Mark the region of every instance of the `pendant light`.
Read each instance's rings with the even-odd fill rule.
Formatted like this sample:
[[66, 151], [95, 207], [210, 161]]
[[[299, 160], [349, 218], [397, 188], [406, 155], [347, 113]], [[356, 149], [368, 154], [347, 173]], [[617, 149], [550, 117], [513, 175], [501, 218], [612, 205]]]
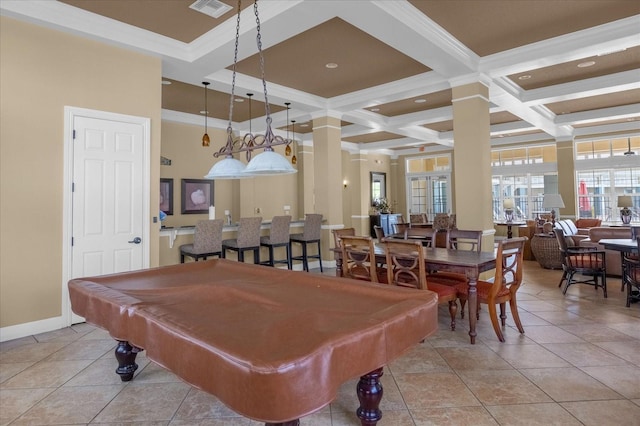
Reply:
[[210, 138], [207, 132], [207, 121], [208, 113], [207, 92], [207, 86], [211, 83], [207, 82], [201, 82], [204, 86], [204, 92], [205, 106], [204, 110], [205, 120], [205, 132], [202, 138], [202, 147], [206, 147], [210, 146]]
[[[295, 120], [292, 120], [292, 127], [293, 125], [292, 132], [292, 144], [294, 145], [294, 149], [295, 151], [295, 143], [296, 145], [295, 138]], [[297, 163], [297, 159], [294, 151], [293, 155], [291, 161], [291, 163], [295, 165]]]
[[[289, 116], [290, 102], [285, 102], [286, 108], [286, 124], [287, 140], [289, 140]], [[285, 149], [285, 156], [290, 156], [291, 154], [291, 148], [290, 144], [288, 144]]]
[[[262, 49], [260, 20], [258, 13], [258, 1], [254, 0], [254, 11], [256, 19], [256, 26], [257, 34], [256, 38], [260, 62], [261, 77], [264, 91], [266, 122], [267, 127], [264, 135], [255, 135], [250, 132], [240, 139], [234, 139], [232, 127], [233, 107], [238, 50], [241, 9], [241, 0], [238, 0], [237, 12], [235, 46], [231, 90], [231, 97], [229, 115], [229, 123], [227, 129], [227, 142], [218, 152], [214, 153], [214, 157], [225, 156], [223, 160], [215, 164], [205, 178], [214, 179], [231, 179], [261, 175], [289, 174], [298, 172], [285, 158], [273, 150], [273, 146], [284, 145], [289, 145], [291, 141], [275, 135], [271, 127], [271, 118], [264, 69], [264, 61]], [[248, 164], [245, 168], [241, 161], [233, 159], [233, 153], [245, 152]], [[253, 150], [262, 149], [265, 151], [252, 158]]]

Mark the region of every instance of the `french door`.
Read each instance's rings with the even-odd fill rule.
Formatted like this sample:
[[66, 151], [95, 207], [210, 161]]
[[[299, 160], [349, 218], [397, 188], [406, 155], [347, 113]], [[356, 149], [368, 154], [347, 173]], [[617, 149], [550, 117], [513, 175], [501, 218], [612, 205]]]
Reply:
[[426, 213], [431, 222], [437, 213], [450, 213], [451, 209], [451, 195], [450, 174], [424, 174], [413, 176], [407, 178], [408, 197], [407, 202], [409, 209], [409, 214]]

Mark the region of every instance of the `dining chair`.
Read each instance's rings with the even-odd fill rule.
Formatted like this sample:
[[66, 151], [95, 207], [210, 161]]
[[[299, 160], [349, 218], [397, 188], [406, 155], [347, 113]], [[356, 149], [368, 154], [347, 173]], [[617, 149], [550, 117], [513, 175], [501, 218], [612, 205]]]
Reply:
[[222, 249], [222, 241], [223, 219], [217, 219], [215, 220], [201, 220], [197, 222], [194, 232], [194, 240], [193, 244], [184, 244], [179, 247], [180, 253], [180, 263], [185, 263], [185, 256], [190, 257], [197, 261], [200, 259], [206, 259], [210, 256], [214, 256], [221, 257]]
[[[481, 253], [482, 231], [469, 230], [451, 229], [446, 232], [445, 243], [447, 249], [475, 251]], [[456, 286], [462, 283], [467, 283], [468, 280], [465, 274], [450, 272], [436, 272], [428, 273], [428, 279], [443, 285]]]
[[435, 239], [435, 232], [432, 228], [416, 227], [411, 227], [405, 231], [404, 239], [411, 240], [416, 240], [420, 241], [423, 246], [428, 247], [432, 247], [434, 243]]
[[[595, 247], [569, 246], [565, 237], [564, 231], [560, 228], [555, 228], [554, 231], [562, 257], [562, 262], [563, 274], [559, 283], [558, 287], [562, 286], [563, 280], [565, 284], [561, 292], [565, 295], [570, 285], [575, 284], [585, 284], [592, 285], [597, 289], [602, 286], [604, 298], [607, 298], [606, 265], [606, 255], [604, 250], [599, 250]], [[575, 279], [575, 274], [581, 275], [584, 279]], [[597, 281], [600, 277], [600, 283]]]
[[260, 230], [262, 222], [262, 217], [246, 217], [240, 219], [237, 234], [237, 238], [224, 240], [222, 242], [222, 258], [226, 258], [226, 250], [236, 251], [238, 254], [238, 261], [244, 262], [244, 255], [245, 251], [254, 251], [254, 263], [259, 265], [260, 261], [259, 257], [260, 247]]
[[[374, 282], [380, 282], [379, 278], [380, 274], [376, 266], [374, 240], [368, 236], [343, 236], [341, 239], [341, 247], [343, 263], [343, 277]], [[386, 282], [385, 278], [382, 282]]]
[[640, 236], [636, 237], [638, 253], [623, 252], [623, 262], [622, 269], [623, 275], [622, 279], [623, 285], [627, 287], [626, 307], [630, 307], [630, 303], [640, 301], [640, 259], [638, 255], [640, 252]]
[[409, 217], [409, 222], [412, 224], [424, 224], [428, 223], [428, 219], [426, 213], [420, 213], [418, 214], [410, 214]]
[[[518, 313], [516, 293], [522, 283], [523, 271], [523, 255], [526, 236], [499, 241], [497, 249], [495, 275], [492, 281], [478, 280], [476, 285], [478, 306], [482, 303], [487, 304], [494, 331], [501, 342], [505, 341], [497, 316], [496, 305], [500, 304], [500, 316], [502, 328], [506, 326], [506, 315], [505, 310], [506, 302], [509, 302], [511, 314], [519, 332], [525, 333]], [[462, 283], [456, 286], [461, 304], [462, 312], [468, 299], [468, 283]]]
[[339, 249], [341, 248], [341, 238], [344, 236], [355, 236], [356, 232], [355, 233], [355, 228], [343, 228], [339, 229], [336, 229], [332, 230], [332, 232], [334, 239], [334, 248]]
[[[269, 259], [260, 263], [264, 265], [275, 266], [275, 264], [286, 264], [288, 269], [292, 269], [291, 255], [289, 242], [290, 236], [290, 229], [291, 215], [285, 215], [283, 216], [274, 216], [272, 219], [269, 236], [260, 236], [260, 247], [267, 247], [269, 252]], [[278, 247], [284, 247], [286, 255], [285, 259], [275, 259], [274, 254], [274, 249]]]
[[374, 226], [374, 231], [376, 235], [378, 242], [382, 242], [385, 237], [384, 230], [381, 226], [375, 225]]
[[409, 228], [410, 230], [410, 224], [408, 223], [401, 223], [399, 222], [394, 225], [394, 230], [395, 230], [394, 234], [396, 238], [405, 238], [406, 240], [406, 233]]
[[[309, 259], [319, 259], [320, 271], [323, 272], [321, 253], [321, 227], [323, 215], [321, 214], [306, 214], [303, 229], [303, 233], [299, 234], [292, 234], [290, 237], [290, 246], [294, 243], [300, 244], [302, 248], [302, 255], [298, 256], [292, 256], [292, 260], [297, 260], [302, 261], [304, 270], [309, 272]], [[317, 255], [312, 255], [308, 253], [308, 244], [317, 244]]]
[[451, 330], [455, 330], [456, 323], [455, 320], [457, 312], [457, 303], [458, 293], [456, 288], [435, 283], [429, 281], [426, 275], [425, 256], [425, 251], [420, 241], [400, 240], [387, 240], [380, 244], [384, 247], [386, 258], [387, 282], [394, 285], [432, 291], [438, 294], [438, 304], [448, 303], [451, 320]]

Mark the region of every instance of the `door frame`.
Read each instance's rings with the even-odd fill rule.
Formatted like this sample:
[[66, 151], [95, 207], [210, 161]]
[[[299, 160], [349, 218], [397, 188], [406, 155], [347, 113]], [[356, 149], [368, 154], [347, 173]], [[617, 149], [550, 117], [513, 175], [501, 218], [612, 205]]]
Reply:
[[72, 325], [74, 318], [81, 318], [74, 315], [71, 308], [67, 283], [72, 277], [72, 241], [73, 219], [72, 215], [73, 207], [72, 191], [74, 158], [73, 141], [74, 120], [78, 117], [83, 117], [141, 125], [143, 133], [143, 220], [143, 228], [142, 237], [144, 242], [143, 249], [143, 268], [149, 268], [150, 248], [150, 147], [151, 143], [150, 126], [150, 118], [101, 111], [69, 106], [64, 106], [64, 132], [63, 203], [62, 250], [62, 271], [61, 284], [62, 288], [61, 317], [63, 327]]

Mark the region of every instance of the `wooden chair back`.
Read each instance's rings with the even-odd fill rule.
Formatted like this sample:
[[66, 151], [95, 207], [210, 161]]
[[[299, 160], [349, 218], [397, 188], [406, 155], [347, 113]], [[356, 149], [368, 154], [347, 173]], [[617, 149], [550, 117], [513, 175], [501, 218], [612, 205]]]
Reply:
[[452, 229], [448, 231], [447, 239], [447, 248], [451, 249], [481, 252], [482, 236], [482, 231], [468, 230]]
[[341, 239], [341, 245], [343, 264], [343, 277], [375, 282], [378, 282], [373, 238], [365, 236], [343, 236]]
[[506, 239], [499, 242], [497, 251], [495, 275], [493, 284], [488, 294], [488, 299], [489, 303], [496, 303], [499, 294], [502, 294], [504, 289], [508, 289], [510, 296], [508, 299], [512, 299], [522, 283], [523, 269], [523, 259], [524, 245], [527, 237], [520, 237], [518, 238]]
[[387, 240], [382, 243], [385, 250], [387, 269], [387, 283], [394, 285], [408, 287], [419, 289], [427, 289], [426, 280], [425, 260], [424, 256], [423, 247], [420, 241], [402, 240]]
[[336, 248], [340, 248], [341, 246], [341, 238], [344, 236], [355, 236], [355, 228], [343, 228], [341, 229], [336, 229], [332, 230], [332, 233], [334, 237], [334, 247]]

